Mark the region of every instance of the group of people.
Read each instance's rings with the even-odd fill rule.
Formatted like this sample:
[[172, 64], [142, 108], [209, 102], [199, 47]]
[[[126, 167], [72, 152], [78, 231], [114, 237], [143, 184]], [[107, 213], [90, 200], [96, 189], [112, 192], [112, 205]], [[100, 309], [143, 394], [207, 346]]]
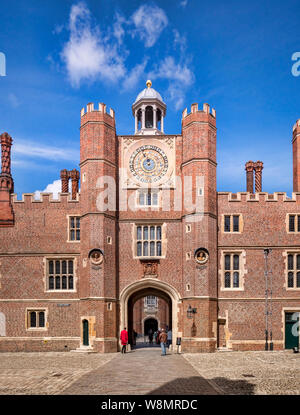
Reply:
[[159, 329], [153, 333], [152, 329], [150, 328], [148, 332], [148, 334], [149, 344], [153, 344], [153, 337], [156, 344], [161, 344], [160, 335], [163, 331], [167, 333], [167, 337], [166, 344], [168, 348], [172, 342], [172, 332], [171, 330]]
[[[166, 355], [166, 348], [169, 347], [172, 342], [172, 332], [171, 330], [159, 329], [153, 333], [152, 329], [150, 329], [148, 333], [149, 343], [153, 345], [153, 336], [155, 339], [156, 344], [160, 344], [162, 353], [162, 356]], [[125, 326], [125, 328], [121, 331], [120, 338], [122, 346], [121, 353], [126, 353], [126, 347], [128, 343], [128, 333]], [[136, 338], [135, 334], [133, 337]]]

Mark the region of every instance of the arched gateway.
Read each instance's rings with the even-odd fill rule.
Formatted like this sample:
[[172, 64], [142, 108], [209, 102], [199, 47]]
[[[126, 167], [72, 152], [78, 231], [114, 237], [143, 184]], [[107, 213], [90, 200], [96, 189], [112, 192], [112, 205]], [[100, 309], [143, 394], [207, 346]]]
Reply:
[[177, 336], [181, 337], [181, 334], [178, 330], [178, 319], [179, 305], [181, 302], [180, 296], [177, 290], [167, 283], [153, 278], [147, 278], [133, 283], [124, 288], [120, 295], [120, 332], [124, 327], [128, 327], [129, 336], [129, 340], [131, 340], [132, 330], [132, 312], [134, 303], [140, 298], [144, 297], [147, 295], [154, 295], [163, 299], [169, 304], [170, 310], [170, 318], [169, 327], [172, 327], [173, 348], [175, 346]]

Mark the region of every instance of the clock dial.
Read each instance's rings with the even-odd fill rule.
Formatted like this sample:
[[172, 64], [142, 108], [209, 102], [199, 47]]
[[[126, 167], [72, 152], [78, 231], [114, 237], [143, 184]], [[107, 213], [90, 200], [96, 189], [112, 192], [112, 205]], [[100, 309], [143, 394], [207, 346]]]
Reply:
[[133, 176], [140, 181], [146, 183], [158, 182], [166, 173], [168, 169], [168, 159], [163, 150], [157, 146], [151, 145], [145, 145], [140, 147], [134, 151], [130, 158], [129, 164], [130, 170]]

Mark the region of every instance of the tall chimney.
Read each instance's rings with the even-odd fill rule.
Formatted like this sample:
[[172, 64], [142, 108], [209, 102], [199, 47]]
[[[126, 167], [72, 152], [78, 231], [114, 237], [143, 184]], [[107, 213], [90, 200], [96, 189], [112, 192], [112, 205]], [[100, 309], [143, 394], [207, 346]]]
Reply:
[[14, 190], [14, 184], [13, 179], [11, 175], [11, 153], [12, 139], [9, 134], [5, 132], [0, 136], [1, 148], [1, 163], [0, 186], [0, 226], [13, 226], [14, 222], [14, 215], [12, 206], [11, 201], [11, 194]]
[[246, 180], [247, 192], [253, 193], [253, 179], [254, 163], [253, 161], [249, 161], [245, 164], [246, 176]]
[[299, 192], [300, 190], [300, 119], [294, 124], [293, 129], [293, 137], [292, 141], [293, 151], [293, 192]]
[[75, 200], [79, 189], [79, 171], [78, 171], [75, 169], [73, 169], [73, 170], [69, 172], [72, 182], [72, 199]]
[[262, 178], [263, 162], [259, 161], [258, 160], [255, 164], [254, 168], [255, 170], [255, 192], [261, 192], [262, 190]]
[[61, 179], [62, 193], [68, 193], [69, 173], [67, 169], [63, 169], [62, 171], [61, 169], [60, 175]]

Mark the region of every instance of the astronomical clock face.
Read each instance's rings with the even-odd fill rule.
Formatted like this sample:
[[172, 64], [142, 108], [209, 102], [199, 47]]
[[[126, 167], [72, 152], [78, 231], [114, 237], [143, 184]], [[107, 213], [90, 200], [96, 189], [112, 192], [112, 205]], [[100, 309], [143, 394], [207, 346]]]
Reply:
[[144, 145], [137, 148], [132, 154], [129, 161], [129, 166], [131, 174], [139, 181], [143, 183], [152, 183], [159, 182], [168, 171], [168, 159], [166, 155], [162, 149], [154, 145]]

